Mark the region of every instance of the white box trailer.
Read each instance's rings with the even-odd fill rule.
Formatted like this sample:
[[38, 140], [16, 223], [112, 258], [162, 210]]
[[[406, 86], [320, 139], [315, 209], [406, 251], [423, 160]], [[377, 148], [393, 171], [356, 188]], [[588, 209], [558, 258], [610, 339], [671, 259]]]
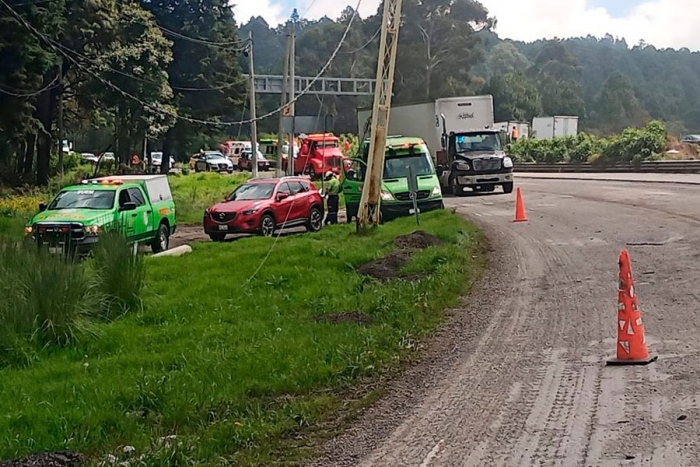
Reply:
[[[443, 129], [442, 115], [444, 115], [447, 132], [460, 132], [488, 128], [492, 128], [494, 123], [493, 98], [490, 94], [485, 96], [475, 96], [446, 98], [424, 103], [391, 106], [388, 134], [421, 137], [426, 143], [434, 156], [442, 149], [441, 140]], [[357, 111], [359, 131], [361, 135], [372, 112], [372, 108], [364, 108]], [[370, 138], [368, 133], [364, 138]]]
[[534, 117], [532, 126], [533, 134], [532, 138], [539, 140], [557, 138], [577, 135], [578, 131], [578, 116], [555, 116], [553, 117]]
[[528, 139], [530, 136], [530, 127], [529, 123], [525, 122], [511, 121], [505, 122], [498, 122], [494, 124], [494, 128], [499, 130], [505, 133], [510, 137], [512, 135], [514, 127], [517, 131], [518, 139]]

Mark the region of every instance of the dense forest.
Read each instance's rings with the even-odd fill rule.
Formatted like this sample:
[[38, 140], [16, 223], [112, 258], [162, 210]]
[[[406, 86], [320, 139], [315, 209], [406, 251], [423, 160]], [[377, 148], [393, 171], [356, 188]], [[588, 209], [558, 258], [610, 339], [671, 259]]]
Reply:
[[[250, 131], [248, 125], [234, 124], [248, 119], [247, 93], [248, 37], [252, 33], [256, 74], [281, 74], [288, 33], [294, 28], [296, 36], [296, 75], [315, 77], [327, 63], [347, 29], [346, 39], [325, 72], [326, 76], [367, 78], [375, 75], [380, 24], [380, 13], [362, 19], [348, 6], [339, 17], [309, 21], [294, 14], [286, 24], [268, 25], [263, 18], [237, 18], [226, 0], [62, 0], [52, 1], [0, 0], [0, 179], [45, 182], [63, 167], [59, 141], [72, 140], [76, 151], [114, 151], [122, 160], [134, 152], [142, 153], [145, 139], [149, 149], [162, 149], [180, 159], [203, 145], [212, 145], [226, 137], [242, 137]], [[579, 115], [582, 129], [595, 134], [608, 134], [655, 119], [663, 120], [672, 134], [700, 131], [700, 54], [687, 50], [657, 49], [643, 42], [633, 46], [613, 37], [593, 37], [525, 43], [499, 39], [496, 19], [478, 2], [471, 0], [405, 0], [396, 75], [395, 104], [450, 96], [489, 93], [494, 95], [497, 120], [528, 120], [537, 115]], [[357, 132], [355, 108], [369, 104], [370, 98], [305, 95], [297, 103], [297, 115], [333, 115], [336, 132]], [[262, 94], [258, 99], [258, 115], [278, 109], [279, 96]], [[259, 131], [276, 132], [277, 116], [260, 121]]]
[[[470, 8], [434, 19], [428, 12], [419, 8], [407, 8], [401, 33], [394, 103], [404, 103], [449, 96], [488, 93], [494, 96], [497, 120], [530, 120], [537, 115], [578, 115], [581, 119], [581, 129], [597, 134], [617, 133], [629, 126], [642, 126], [653, 118], [666, 121], [670, 133], [700, 132], [700, 53], [688, 50], [658, 49], [643, 42], [632, 46], [623, 39], [587, 37], [527, 43], [500, 39], [488, 11], [473, 4]], [[334, 48], [352, 11], [348, 9], [338, 20], [299, 21], [296, 25], [299, 45], [297, 74], [314, 77]], [[379, 17], [370, 17], [353, 24], [350, 38], [327, 75], [342, 77], [371, 77], [375, 73]], [[271, 26], [258, 16], [240, 27], [243, 34], [252, 31], [255, 38], [261, 38], [264, 46], [256, 49], [258, 73], [282, 74], [281, 61], [290, 26]], [[340, 131], [356, 131], [354, 108], [368, 103], [366, 99], [330, 96], [320, 103], [318, 99], [306, 99], [300, 112], [336, 115]]]

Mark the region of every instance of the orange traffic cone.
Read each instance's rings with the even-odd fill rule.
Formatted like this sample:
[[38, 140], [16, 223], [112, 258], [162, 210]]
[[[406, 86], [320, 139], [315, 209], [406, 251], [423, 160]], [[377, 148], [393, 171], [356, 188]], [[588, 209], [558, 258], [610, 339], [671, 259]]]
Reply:
[[522, 192], [520, 187], [518, 187], [516, 193], [516, 205], [515, 222], [527, 222], [527, 216], [526, 216], [524, 204], [522, 196]]
[[637, 305], [637, 298], [631, 268], [630, 260], [627, 250], [622, 250], [619, 259], [619, 282], [618, 301], [617, 338], [617, 358], [606, 363], [610, 365], [645, 365], [655, 361], [658, 357], [650, 357], [646, 343], [645, 334], [640, 312]]

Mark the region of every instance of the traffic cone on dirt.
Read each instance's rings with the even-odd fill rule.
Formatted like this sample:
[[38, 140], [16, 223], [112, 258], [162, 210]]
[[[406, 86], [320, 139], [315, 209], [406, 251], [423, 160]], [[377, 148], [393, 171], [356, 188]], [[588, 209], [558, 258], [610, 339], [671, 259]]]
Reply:
[[516, 205], [515, 222], [527, 222], [527, 216], [526, 216], [524, 204], [522, 196], [522, 192], [520, 187], [518, 187], [516, 193]]
[[619, 280], [618, 303], [617, 332], [617, 359], [607, 361], [608, 365], [646, 365], [656, 360], [659, 357], [650, 357], [646, 343], [645, 334], [640, 312], [637, 305], [637, 298], [631, 268], [630, 259], [627, 250], [622, 250], [619, 259]]

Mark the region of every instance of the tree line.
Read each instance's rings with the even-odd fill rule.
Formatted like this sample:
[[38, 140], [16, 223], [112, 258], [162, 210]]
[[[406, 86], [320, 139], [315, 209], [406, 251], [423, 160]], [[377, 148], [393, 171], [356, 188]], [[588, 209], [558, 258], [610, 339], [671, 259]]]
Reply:
[[[624, 40], [608, 35], [602, 38], [589, 37], [560, 40], [544, 40], [528, 43], [501, 39], [495, 31], [496, 20], [479, 2], [468, 0], [437, 0], [429, 1], [405, 1], [398, 53], [394, 103], [399, 104], [452, 96], [489, 93], [494, 96], [496, 119], [531, 121], [534, 116], [579, 115], [581, 130], [603, 135], [618, 133], [630, 126], [642, 126], [654, 119], [664, 120], [671, 134], [700, 131], [700, 54], [689, 50], [659, 49], [644, 42], [631, 46]], [[338, 19], [301, 20], [294, 25], [297, 36], [297, 75], [314, 77], [336, 45], [353, 11], [348, 8]], [[354, 22], [347, 41], [329, 71], [330, 76], [368, 78], [375, 76], [381, 6], [376, 14]], [[256, 61], [259, 73], [281, 74], [289, 25], [269, 25], [262, 17], [254, 17], [241, 26], [241, 32], [262, 40], [262, 45], [256, 47]], [[336, 130], [340, 132], [357, 131], [355, 108], [371, 103], [367, 98], [327, 96], [304, 99], [297, 107], [297, 113], [306, 115], [327, 114], [336, 116]], [[274, 132], [274, 122], [264, 128]], [[277, 99], [271, 99], [265, 104], [276, 105]]]
[[[382, 7], [374, 14], [360, 19], [349, 6], [337, 18], [305, 19], [294, 15], [284, 24], [270, 25], [261, 17], [237, 20], [228, 0], [0, 0], [0, 181], [24, 180], [44, 183], [63, 166], [60, 140], [71, 139], [79, 151], [113, 151], [121, 161], [147, 144], [181, 159], [199, 147], [212, 146], [226, 137], [244, 138], [250, 129], [244, 125], [215, 125], [216, 121], [235, 122], [247, 119], [248, 36], [252, 34], [257, 74], [281, 74], [289, 31], [296, 31], [296, 76], [315, 77], [330, 58], [347, 28], [348, 36], [324, 75], [331, 77], [373, 78], [376, 70]], [[640, 126], [655, 118], [665, 121], [671, 133], [700, 131], [700, 54], [687, 50], [657, 49], [643, 42], [632, 47], [623, 40], [612, 37], [540, 41], [528, 43], [500, 39], [495, 31], [496, 19], [476, 0], [405, 0], [397, 61], [394, 103], [400, 104], [451, 96], [493, 93], [497, 120], [530, 120], [537, 115], [579, 115], [581, 129], [601, 135], [619, 132], [629, 126]], [[371, 104], [371, 97], [323, 96], [306, 95], [297, 102], [297, 115], [333, 115], [336, 133], [357, 132], [356, 108]], [[279, 108], [279, 95], [258, 95], [258, 115]], [[260, 132], [277, 132], [277, 116], [260, 121]]]
[[234, 117], [245, 98], [246, 91], [239, 60], [247, 44], [239, 38], [237, 25], [226, 0], [147, 0], [142, 2], [127, 0], [0, 0], [0, 155], [0, 180], [13, 181], [19, 178], [45, 185], [53, 173], [63, 171], [62, 139], [93, 134], [91, 151], [112, 151], [121, 162], [150, 140], [160, 143], [165, 152], [172, 153], [200, 135], [221, 131], [217, 126], [200, 122]]

